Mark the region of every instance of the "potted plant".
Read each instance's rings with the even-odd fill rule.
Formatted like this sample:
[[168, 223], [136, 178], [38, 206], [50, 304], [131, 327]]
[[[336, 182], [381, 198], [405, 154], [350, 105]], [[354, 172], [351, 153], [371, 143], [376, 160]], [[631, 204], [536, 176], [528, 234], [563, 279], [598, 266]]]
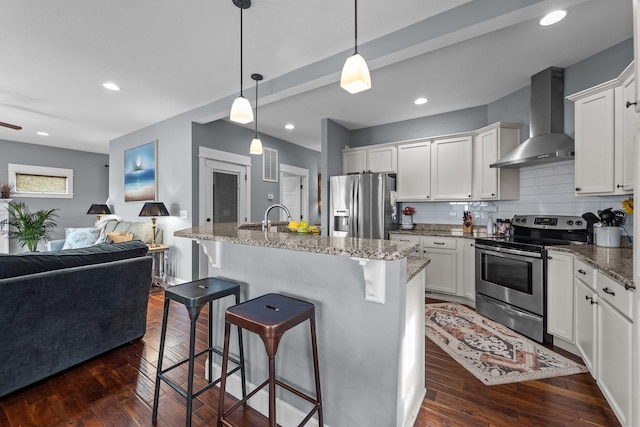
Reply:
[[17, 240], [21, 243], [21, 247], [27, 246], [29, 252], [35, 252], [38, 244], [40, 240], [50, 240], [50, 233], [57, 225], [54, 218], [57, 218], [56, 209], [46, 210], [40, 210], [32, 213], [24, 202], [10, 202], [7, 207], [7, 211], [9, 215], [8, 220], [2, 221], [2, 225], [7, 222], [12, 228], [9, 229], [9, 237]]

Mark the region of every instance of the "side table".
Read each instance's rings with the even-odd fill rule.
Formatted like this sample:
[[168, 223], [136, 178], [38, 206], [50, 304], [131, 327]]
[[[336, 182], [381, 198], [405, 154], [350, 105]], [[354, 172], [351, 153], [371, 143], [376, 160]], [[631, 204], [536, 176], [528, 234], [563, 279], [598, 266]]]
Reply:
[[166, 280], [166, 265], [168, 253], [170, 246], [166, 245], [157, 245], [156, 247], [152, 247], [149, 244], [148, 256], [152, 256], [152, 285], [156, 286], [167, 287]]

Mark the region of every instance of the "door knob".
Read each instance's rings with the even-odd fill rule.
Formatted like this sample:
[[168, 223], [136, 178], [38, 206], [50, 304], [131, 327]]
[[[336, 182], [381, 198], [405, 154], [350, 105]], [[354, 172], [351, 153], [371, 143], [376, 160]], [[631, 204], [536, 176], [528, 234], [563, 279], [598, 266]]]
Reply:
[[211, 222], [211, 218], [207, 218], [206, 221], [207, 222]]

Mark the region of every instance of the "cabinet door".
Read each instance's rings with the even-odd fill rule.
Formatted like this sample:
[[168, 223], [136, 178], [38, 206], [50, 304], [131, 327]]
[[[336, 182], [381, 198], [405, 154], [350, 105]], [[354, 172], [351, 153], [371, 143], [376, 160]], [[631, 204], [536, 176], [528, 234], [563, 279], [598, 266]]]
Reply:
[[366, 171], [366, 149], [357, 149], [355, 150], [350, 150], [342, 152], [342, 174], [357, 173], [361, 173]]
[[636, 139], [635, 130], [637, 126], [638, 118], [638, 114], [632, 104], [636, 101], [635, 88], [635, 78], [632, 76], [623, 82], [622, 86], [619, 89], [621, 99], [616, 101], [620, 112], [621, 120], [620, 126], [621, 130], [621, 135], [615, 139], [617, 144], [615, 153], [616, 159], [616, 191], [619, 193], [628, 193], [633, 192], [634, 184], [635, 162]]
[[394, 146], [385, 146], [387, 147], [369, 148], [366, 150], [367, 160], [367, 170], [373, 172], [379, 172], [396, 173], [397, 169], [397, 148]]
[[431, 262], [425, 270], [426, 274], [426, 289], [431, 291], [449, 294], [457, 294], [456, 269], [456, 262], [457, 258], [456, 250], [448, 249], [443, 249], [423, 248], [423, 256], [430, 258]]
[[604, 300], [600, 299], [598, 303], [598, 379], [599, 386], [615, 414], [622, 425], [631, 425], [632, 397], [632, 327], [632, 323]]
[[475, 148], [477, 176], [477, 191], [479, 199], [498, 199], [498, 179], [500, 168], [491, 168], [490, 165], [498, 161], [498, 129], [493, 129], [478, 135], [477, 134]]
[[574, 299], [573, 276], [573, 255], [556, 252], [551, 252], [548, 257], [547, 282], [547, 330], [551, 335], [559, 337], [569, 342], [574, 343], [574, 321], [573, 316], [574, 310], [573, 297]]
[[470, 200], [472, 196], [472, 137], [469, 136], [439, 140], [433, 141], [432, 176], [432, 194], [434, 200]]
[[463, 296], [471, 301], [475, 301], [475, 244], [473, 240], [468, 239], [464, 239], [462, 253], [463, 263], [462, 274], [463, 286], [462, 284], [463, 292]]
[[397, 199], [399, 201], [430, 201], [431, 164], [431, 141], [422, 141], [422, 142], [400, 145], [398, 147]]
[[611, 193], [614, 189], [614, 89], [609, 89], [576, 101], [575, 108], [575, 189], [577, 194]]
[[574, 279], [575, 301], [575, 343], [585, 364], [593, 376], [597, 381], [598, 377], [596, 369], [597, 365], [596, 360], [596, 332], [597, 296], [593, 289], [580, 280]]

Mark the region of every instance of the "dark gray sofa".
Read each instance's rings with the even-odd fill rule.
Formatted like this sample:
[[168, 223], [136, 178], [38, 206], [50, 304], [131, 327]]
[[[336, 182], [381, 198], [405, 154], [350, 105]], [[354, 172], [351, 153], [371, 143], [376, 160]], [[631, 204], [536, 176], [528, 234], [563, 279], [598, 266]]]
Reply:
[[32, 254], [0, 255], [0, 397], [143, 336], [146, 331], [146, 317], [151, 277], [152, 259], [147, 256], [148, 246], [139, 240], [115, 244], [102, 244], [93, 247]]

